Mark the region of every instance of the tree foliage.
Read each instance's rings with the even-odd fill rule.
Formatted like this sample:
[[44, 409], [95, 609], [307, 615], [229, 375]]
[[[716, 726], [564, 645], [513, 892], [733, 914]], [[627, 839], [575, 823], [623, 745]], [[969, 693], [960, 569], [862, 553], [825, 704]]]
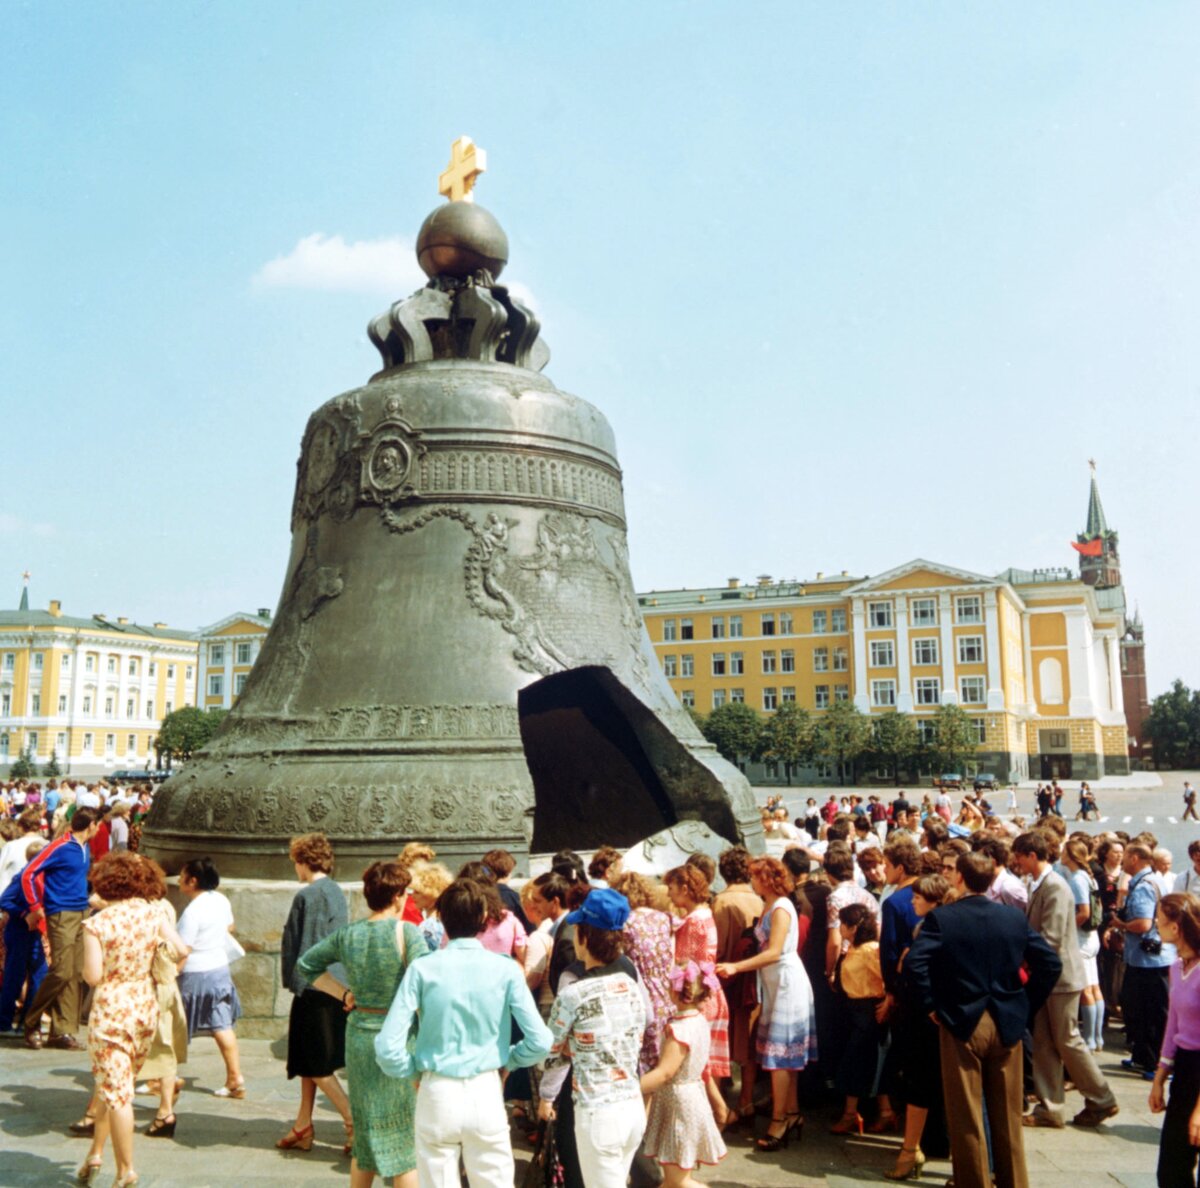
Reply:
[[819, 717], [814, 730], [814, 750], [816, 754], [836, 764], [841, 778], [854, 782], [857, 777], [856, 765], [859, 758], [870, 749], [873, 737], [872, 719], [857, 709], [850, 700], [836, 702]]
[[156, 742], [156, 749], [169, 755], [175, 759], [186, 760], [208, 743], [215, 733], [227, 711], [223, 707], [206, 710], [193, 706], [188, 706], [172, 712], [163, 719]]
[[743, 702], [724, 704], [714, 709], [704, 721], [703, 730], [705, 736], [727, 760], [736, 763], [740, 757], [749, 757], [758, 753], [759, 739], [764, 725], [757, 713]]
[[787, 782], [791, 783], [793, 769], [812, 757], [814, 744], [814, 729], [811, 717], [806, 710], [794, 702], [783, 702], [762, 726], [758, 742], [757, 758], [764, 758], [784, 765]]
[[941, 773], [954, 773], [961, 772], [964, 761], [975, 754], [978, 745], [975, 727], [971, 717], [957, 705], [946, 704], [939, 707], [932, 717], [935, 735], [932, 747], [932, 756]]
[[901, 770], [909, 768], [920, 750], [920, 736], [913, 715], [893, 711], [875, 717], [873, 721], [873, 736], [871, 752], [880, 767], [886, 767], [894, 779], [899, 780]]
[[1178, 677], [1167, 692], [1153, 699], [1144, 729], [1152, 743], [1155, 765], [1176, 768], [1189, 768], [1200, 764], [1200, 690], [1192, 691]]
[[62, 774], [58, 758], [56, 749], [52, 749], [48, 761], [43, 765], [42, 772], [43, 777], [48, 778], [57, 778]]
[[35, 761], [35, 754], [31, 745], [27, 742], [17, 759], [12, 763], [8, 775], [10, 779], [32, 779], [37, 773]]

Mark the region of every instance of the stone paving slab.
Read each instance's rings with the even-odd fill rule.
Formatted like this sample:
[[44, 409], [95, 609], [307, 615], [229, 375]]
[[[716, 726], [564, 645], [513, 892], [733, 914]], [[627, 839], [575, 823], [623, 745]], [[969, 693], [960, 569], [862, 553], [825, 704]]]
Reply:
[[[299, 1087], [286, 1081], [281, 1041], [243, 1040], [241, 1048], [248, 1093], [243, 1101], [214, 1098], [224, 1072], [214, 1044], [202, 1038], [193, 1047], [183, 1072], [188, 1083], [178, 1105], [179, 1124], [175, 1140], [136, 1139], [136, 1163], [144, 1188], [228, 1188], [232, 1185], [314, 1188], [348, 1183], [349, 1160], [341, 1155], [342, 1129], [339, 1117], [326, 1107], [317, 1109], [315, 1146], [311, 1152], [277, 1152], [273, 1144], [291, 1126]], [[0, 1188], [69, 1185], [87, 1150], [87, 1141], [68, 1136], [67, 1125], [81, 1115], [92, 1086], [86, 1054], [26, 1050], [17, 1039], [0, 1040]], [[1098, 1131], [1029, 1129], [1025, 1132], [1031, 1188], [1061, 1188], [1082, 1172], [1089, 1185], [1111, 1188], [1153, 1188], [1160, 1120], [1148, 1112], [1146, 1083], [1120, 1071], [1116, 1049], [1103, 1054], [1102, 1063], [1121, 1104], [1121, 1115]], [[729, 1137], [730, 1156], [717, 1168], [703, 1169], [696, 1177], [711, 1188], [836, 1188], [887, 1183], [880, 1173], [894, 1162], [900, 1140], [895, 1136], [833, 1137], [826, 1132], [837, 1111], [812, 1110], [802, 1142], [771, 1156], [755, 1151], [745, 1131]], [[950, 1174], [949, 1162], [928, 1162], [922, 1183], [939, 1186]], [[153, 1115], [154, 1098], [137, 1098], [137, 1121], [143, 1129]], [[110, 1149], [98, 1185], [110, 1184], [114, 1167]], [[518, 1181], [528, 1153], [517, 1142]], [[1083, 1103], [1073, 1094], [1067, 1104], [1072, 1113]]]

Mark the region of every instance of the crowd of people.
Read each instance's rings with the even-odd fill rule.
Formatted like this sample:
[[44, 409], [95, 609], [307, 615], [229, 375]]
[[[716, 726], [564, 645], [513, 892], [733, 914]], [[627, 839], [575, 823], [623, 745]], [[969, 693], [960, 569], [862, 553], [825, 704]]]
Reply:
[[[1190, 868], [1176, 876], [1153, 835], [1070, 833], [1062, 815], [1003, 819], [979, 806], [947, 815], [940, 795], [915, 804], [901, 792], [886, 805], [876, 793], [818, 806], [793, 822], [773, 804], [764, 820], [790, 826], [780, 857], [757, 857], [734, 845], [714, 859], [701, 852], [657, 878], [625, 869], [617, 849], [553, 855], [548, 871], [514, 886], [515, 858], [499, 848], [452, 872], [419, 842], [362, 873], [366, 917], [352, 923], [329, 839], [317, 832], [292, 839], [290, 850], [298, 887], [282, 929], [281, 976], [292, 997], [285, 1068], [299, 1088], [295, 1121], [276, 1147], [310, 1151], [318, 1091], [341, 1117], [353, 1188], [384, 1178], [398, 1188], [458, 1188], [462, 1167], [471, 1185], [513, 1185], [513, 1126], [535, 1144], [548, 1182], [574, 1188], [657, 1184], [693, 1188], [696, 1168], [719, 1163], [740, 1134], [766, 1159], [802, 1138], [805, 1110], [836, 1103], [833, 1135], [896, 1135], [892, 1181], [920, 1177], [928, 1155], [952, 1157], [955, 1188], [1025, 1185], [1024, 1128], [1100, 1127], [1119, 1112], [1116, 1098], [1095, 1057], [1121, 1029], [1126, 1071], [1150, 1081], [1150, 1109], [1166, 1111], [1159, 1156], [1159, 1185], [1195, 1184], [1200, 1135], [1200, 934], [1200, 840], [1189, 847]], [[136, 826], [152, 798], [148, 790], [67, 785], [2, 789], [0, 907], [5, 913], [0, 1026], [32, 1047], [78, 1048], [83, 1020], [96, 1087], [72, 1132], [92, 1139], [78, 1179], [90, 1183], [112, 1141], [117, 1186], [135, 1184], [133, 1098], [139, 1090], [159, 1097], [146, 1137], [172, 1140], [189, 1041], [211, 1034], [226, 1066], [220, 1097], [245, 1098], [236, 1031], [241, 1009], [230, 965], [241, 956], [233, 913], [212, 860], [195, 858], [179, 874], [184, 909], [176, 921], [161, 868], [138, 852]]]

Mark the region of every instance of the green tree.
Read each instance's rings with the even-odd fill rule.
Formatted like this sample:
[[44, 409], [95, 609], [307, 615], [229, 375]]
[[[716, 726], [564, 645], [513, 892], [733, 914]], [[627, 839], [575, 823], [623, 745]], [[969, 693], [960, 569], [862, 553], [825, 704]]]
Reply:
[[10, 767], [9, 778], [13, 780], [22, 779], [28, 780], [33, 778], [37, 773], [35, 761], [35, 754], [31, 745], [27, 742], [20, 754]]
[[57, 755], [57, 750], [52, 748], [49, 759], [42, 767], [42, 775], [46, 778], [57, 778], [62, 774]]
[[714, 709], [705, 720], [702, 728], [706, 738], [716, 746], [721, 755], [737, 764], [739, 757], [749, 757], [756, 754], [763, 724], [757, 712], [741, 702], [724, 704]]
[[936, 764], [942, 773], [960, 773], [965, 760], [974, 755], [978, 745], [976, 729], [970, 716], [957, 705], [947, 704], [939, 707], [932, 718], [935, 734], [932, 751]]
[[892, 711], [875, 717], [873, 721], [874, 736], [872, 742], [871, 751], [881, 767], [887, 767], [898, 784], [902, 768], [908, 771], [920, 748], [920, 739], [916, 724], [911, 714], [904, 714]]
[[701, 713], [693, 706], [685, 706], [686, 711], [693, 722], [703, 735], [705, 731], [706, 720], [705, 716]]
[[787, 783], [791, 785], [793, 769], [810, 758], [813, 753], [813, 723], [807, 711], [795, 702], [783, 702], [771, 717], [763, 724], [758, 742], [757, 758], [763, 758], [783, 764]]
[[1168, 692], [1160, 695], [1153, 700], [1144, 730], [1152, 742], [1155, 765], [1176, 768], [1188, 768], [1200, 761], [1200, 691], [1192, 691], [1177, 677]]
[[158, 751], [168, 753], [173, 759], [186, 760], [208, 743], [215, 733], [227, 711], [217, 708], [206, 710], [191, 705], [172, 712], [163, 719], [155, 746]]
[[839, 779], [853, 783], [857, 781], [857, 761], [870, 748], [873, 736], [872, 721], [869, 715], [862, 713], [848, 700], [835, 702], [817, 721], [814, 732], [815, 753], [836, 764]]

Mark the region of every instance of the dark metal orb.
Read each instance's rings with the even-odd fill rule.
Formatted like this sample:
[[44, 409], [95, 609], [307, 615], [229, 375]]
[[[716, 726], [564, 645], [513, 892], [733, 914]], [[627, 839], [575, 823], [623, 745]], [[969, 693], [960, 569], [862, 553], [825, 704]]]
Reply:
[[482, 269], [497, 278], [508, 260], [508, 241], [505, 233], [493, 215], [485, 209], [473, 203], [458, 201], [438, 206], [424, 221], [417, 239], [418, 262], [426, 275], [432, 278], [439, 275], [464, 278]]

